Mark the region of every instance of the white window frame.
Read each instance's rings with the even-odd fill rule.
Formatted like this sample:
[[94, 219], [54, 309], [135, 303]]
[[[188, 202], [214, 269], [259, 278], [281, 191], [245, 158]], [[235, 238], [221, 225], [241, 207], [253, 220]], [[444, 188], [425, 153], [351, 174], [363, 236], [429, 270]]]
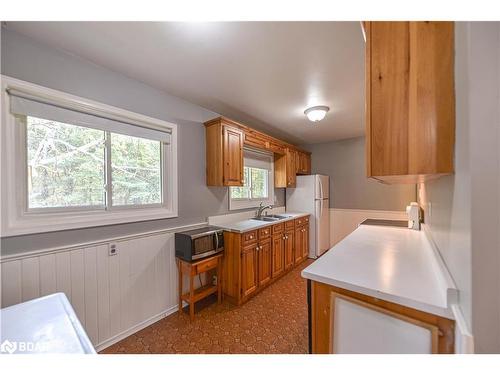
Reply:
[[[177, 150], [177, 125], [132, 112], [9, 77], [1, 75], [1, 120], [0, 132], [1, 152], [0, 156], [1, 174], [0, 188], [1, 212], [0, 219], [1, 237], [63, 230], [150, 220], [178, 217], [178, 199]], [[20, 90], [65, 106], [87, 113], [106, 116], [118, 120], [136, 123], [157, 130], [171, 132], [171, 144], [162, 144], [162, 204], [119, 206], [92, 208], [72, 207], [37, 210], [32, 208], [28, 210], [28, 197], [26, 167], [27, 163], [26, 130], [10, 111], [10, 96], [7, 92], [8, 89]]]
[[269, 162], [265, 165], [260, 162], [253, 161], [250, 157], [244, 157], [244, 166], [246, 166], [264, 169], [268, 169], [268, 195], [267, 199], [263, 199], [259, 198], [255, 199], [238, 198], [234, 199], [231, 198], [231, 187], [228, 188], [228, 192], [229, 210], [235, 210], [260, 207], [259, 206], [261, 202], [265, 205], [274, 205], [274, 159], [273, 154], [267, 153], [249, 148], [245, 148], [244, 152], [260, 154], [269, 158]]

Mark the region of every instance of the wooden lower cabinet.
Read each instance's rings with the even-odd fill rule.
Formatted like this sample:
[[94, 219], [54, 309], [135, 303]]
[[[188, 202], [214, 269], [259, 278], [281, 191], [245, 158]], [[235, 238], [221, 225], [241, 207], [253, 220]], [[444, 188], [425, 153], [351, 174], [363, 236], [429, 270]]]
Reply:
[[258, 286], [258, 254], [256, 245], [252, 245], [242, 249], [241, 256], [241, 291], [242, 297], [246, 297], [250, 295], [255, 292]]
[[368, 354], [425, 353], [429, 354], [434, 353], [450, 354], [454, 352], [454, 340], [455, 322], [449, 319], [369, 296], [318, 282], [308, 280], [308, 297], [310, 353], [319, 354], [335, 353]]
[[[309, 248], [308, 239], [308, 220], [301, 219], [277, 224], [244, 233], [224, 232], [225, 249], [224, 253], [222, 281], [222, 288], [225, 298], [231, 302], [238, 305], [243, 303], [255, 294], [286, 273], [301, 261], [308, 257], [304, 253], [304, 248]], [[300, 250], [295, 246], [298, 237], [300, 243]], [[296, 256], [297, 252], [301, 254], [298, 262]], [[304, 245], [305, 238], [308, 244]]]
[[295, 232], [295, 262], [299, 262], [307, 258], [309, 254], [309, 228], [308, 223], [297, 228]]
[[272, 277], [274, 278], [282, 274], [284, 270], [284, 235], [282, 233], [273, 236], [272, 245]]
[[272, 261], [271, 240], [267, 239], [259, 243], [258, 258], [258, 284], [259, 288], [264, 286], [268, 284], [271, 280], [272, 272]]
[[284, 267], [285, 271], [290, 269], [294, 266], [295, 262], [294, 255], [294, 230], [287, 230], [284, 235]]

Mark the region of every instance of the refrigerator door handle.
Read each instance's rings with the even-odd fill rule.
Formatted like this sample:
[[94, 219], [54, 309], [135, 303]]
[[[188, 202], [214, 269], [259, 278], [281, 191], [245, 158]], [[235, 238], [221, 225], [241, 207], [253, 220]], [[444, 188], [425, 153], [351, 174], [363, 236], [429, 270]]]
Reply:
[[323, 199], [324, 198], [323, 185], [321, 180], [322, 179], [318, 177], [318, 180], [320, 188], [320, 195], [321, 193], [320, 199]]

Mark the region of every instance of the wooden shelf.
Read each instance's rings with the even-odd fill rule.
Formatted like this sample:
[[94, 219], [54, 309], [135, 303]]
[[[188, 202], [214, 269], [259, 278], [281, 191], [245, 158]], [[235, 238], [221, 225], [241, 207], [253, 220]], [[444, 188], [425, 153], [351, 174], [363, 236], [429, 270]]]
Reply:
[[194, 294], [192, 299], [191, 301], [190, 294], [191, 293], [186, 293], [181, 296], [181, 299], [189, 303], [190, 303], [190, 301], [194, 302], [194, 303], [218, 291], [218, 286], [216, 285], [207, 285], [194, 290]]

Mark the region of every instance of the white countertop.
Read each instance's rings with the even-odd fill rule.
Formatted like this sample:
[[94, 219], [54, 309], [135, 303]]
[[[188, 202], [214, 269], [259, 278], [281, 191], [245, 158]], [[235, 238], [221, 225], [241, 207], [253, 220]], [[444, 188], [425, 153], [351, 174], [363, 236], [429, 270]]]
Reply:
[[360, 225], [357, 229], [302, 271], [302, 277], [396, 303], [447, 318], [453, 318], [450, 306], [457, 301], [457, 292], [442, 262], [423, 231], [416, 231], [405, 228], [369, 225]]
[[304, 213], [289, 212], [280, 213], [278, 214], [289, 216], [288, 218], [277, 221], [263, 221], [251, 219], [248, 219], [235, 222], [219, 223], [215, 225], [229, 231], [241, 233], [272, 225], [281, 223], [301, 217], [307, 216], [310, 214]]
[[90, 341], [66, 296], [62, 293], [57, 293], [4, 308], [0, 310], [1, 318], [0, 342], [5, 346], [1, 348], [5, 353], [16, 354], [58, 354], [62, 353], [91, 354], [96, 353]]

